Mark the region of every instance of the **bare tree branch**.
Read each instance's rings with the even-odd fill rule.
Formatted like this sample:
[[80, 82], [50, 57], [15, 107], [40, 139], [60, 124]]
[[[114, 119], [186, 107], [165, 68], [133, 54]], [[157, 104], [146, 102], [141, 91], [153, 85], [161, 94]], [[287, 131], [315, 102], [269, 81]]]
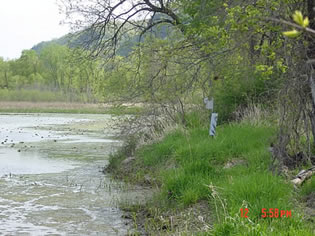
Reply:
[[[171, 0], [134, 0], [130, 1], [126, 0], [113, 1], [109, 0], [89, 0], [85, 1], [73, 0], [59, 0], [62, 8], [68, 20], [78, 34], [82, 36], [82, 32], [88, 32], [88, 36], [84, 41], [84, 48], [89, 49], [94, 56], [105, 54], [109, 55], [108, 52], [112, 51], [111, 55], [115, 55], [115, 51], [118, 43], [125, 33], [130, 31], [139, 32], [143, 36], [146, 32], [160, 24], [169, 24], [178, 27], [183, 33], [183, 29], [181, 21], [177, 15], [171, 7]], [[155, 22], [154, 17], [157, 12], [163, 17]]]

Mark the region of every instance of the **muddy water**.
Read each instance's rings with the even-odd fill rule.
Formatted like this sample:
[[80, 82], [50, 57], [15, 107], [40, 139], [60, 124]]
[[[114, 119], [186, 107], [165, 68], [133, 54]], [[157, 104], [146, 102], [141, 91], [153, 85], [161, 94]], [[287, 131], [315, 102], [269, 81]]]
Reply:
[[120, 146], [121, 142], [114, 138], [115, 131], [113, 123], [114, 118], [106, 115], [22, 115], [9, 114], [0, 116], [0, 235], [125, 235], [132, 231], [130, 222], [123, 218], [124, 213], [118, 208], [118, 203], [125, 202], [144, 201], [145, 189], [134, 189], [122, 183], [114, 181], [107, 175], [101, 172], [102, 168], [108, 163], [108, 155]]

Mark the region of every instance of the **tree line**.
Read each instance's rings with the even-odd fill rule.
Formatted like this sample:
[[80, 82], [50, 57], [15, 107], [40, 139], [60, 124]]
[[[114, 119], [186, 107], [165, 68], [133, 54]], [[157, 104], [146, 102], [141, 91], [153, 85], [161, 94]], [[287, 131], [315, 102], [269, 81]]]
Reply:
[[33, 89], [55, 91], [61, 91], [67, 94], [85, 94], [92, 101], [96, 99], [97, 93], [95, 90], [96, 83], [100, 80], [103, 75], [98, 61], [91, 61], [84, 59], [84, 51], [77, 49], [75, 50], [63, 45], [51, 44], [44, 48], [38, 53], [33, 50], [24, 50], [20, 58], [6, 61], [0, 58], [0, 88], [8, 90]]

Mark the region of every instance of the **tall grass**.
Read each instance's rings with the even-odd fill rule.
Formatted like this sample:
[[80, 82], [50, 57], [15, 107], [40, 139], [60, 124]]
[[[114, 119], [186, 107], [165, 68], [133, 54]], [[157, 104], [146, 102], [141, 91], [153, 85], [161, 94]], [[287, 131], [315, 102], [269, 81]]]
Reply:
[[265, 126], [276, 125], [277, 123], [277, 117], [280, 117], [279, 112], [277, 109], [272, 109], [271, 106], [267, 107], [260, 104], [257, 104], [249, 103], [247, 107], [238, 109], [234, 113], [236, 120], [238, 120], [242, 122], [248, 123], [254, 126]]

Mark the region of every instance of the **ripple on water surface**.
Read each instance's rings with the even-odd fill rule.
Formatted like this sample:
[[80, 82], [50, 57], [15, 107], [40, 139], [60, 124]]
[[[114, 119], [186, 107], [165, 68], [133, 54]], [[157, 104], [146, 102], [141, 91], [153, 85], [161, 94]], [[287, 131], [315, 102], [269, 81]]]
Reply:
[[[62, 129], [54, 130], [53, 125], [72, 124], [78, 122], [86, 122], [93, 120], [93, 116], [60, 115], [0, 115], [0, 234], [9, 235], [126, 235], [129, 229], [128, 222], [122, 218], [123, 212], [117, 208], [117, 200], [126, 195], [134, 195], [129, 191], [120, 183], [114, 182], [99, 171], [99, 167], [104, 164], [107, 160], [100, 160], [99, 154], [107, 153], [113, 141], [104, 135], [92, 136], [83, 132], [79, 135], [72, 133], [68, 129], [64, 131]], [[98, 156], [95, 160], [90, 157], [89, 162], [75, 161], [70, 161], [60, 158], [54, 158], [58, 154], [63, 153], [56, 144], [56, 150], [48, 152], [42, 140], [54, 143], [53, 139], [57, 139], [62, 145], [63, 150], [72, 150], [71, 146], [77, 143], [80, 148], [80, 152]], [[33, 143], [36, 149], [21, 150], [16, 147], [25, 143]], [[107, 143], [107, 145], [99, 145], [100, 149], [93, 152], [89, 143]], [[145, 194], [136, 190], [134, 194], [136, 200]], [[77, 155], [78, 148], [68, 155]], [[104, 122], [111, 116], [103, 116]], [[98, 122], [101, 118], [97, 116]]]

